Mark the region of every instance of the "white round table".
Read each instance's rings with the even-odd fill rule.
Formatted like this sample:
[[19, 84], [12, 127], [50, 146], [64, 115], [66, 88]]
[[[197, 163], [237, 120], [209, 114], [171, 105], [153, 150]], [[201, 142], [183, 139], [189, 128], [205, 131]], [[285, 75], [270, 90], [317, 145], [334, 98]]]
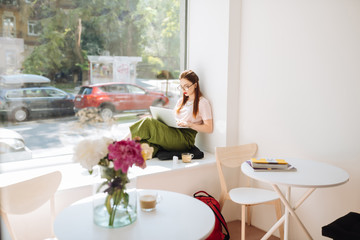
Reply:
[[93, 210], [92, 197], [88, 197], [73, 204], [59, 213], [55, 220], [54, 229], [56, 237], [60, 240], [77, 240], [81, 239], [92, 240], [107, 239], [105, 240], [120, 239], [134, 239], [138, 240], [165, 239], [180, 239], [178, 240], [204, 239], [212, 232], [215, 222], [215, 217], [210, 207], [205, 204], [201, 201], [187, 195], [168, 191], [157, 190], [162, 199], [153, 212], [144, 212], [140, 210], [139, 203], [137, 205], [137, 220], [133, 223], [125, 227], [110, 229], [97, 226], [93, 222]]
[[349, 174], [344, 170], [338, 167], [325, 163], [316, 161], [296, 159], [286, 159], [287, 163], [288, 162], [296, 168], [296, 171], [280, 171], [256, 172], [247, 164], [242, 164], [241, 170], [248, 176], [254, 179], [272, 184], [276, 184], [289, 186], [293, 187], [314, 188], [331, 187], [343, 184], [349, 180]]
[[[310, 234], [300, 220], [295, 211], [311, 194], [316, 188], [334, 187], [346, 183], [349, 179], [349, 174], [344, 170], [338, 167], [326, 163], [308, 160], [292, 159], [286, 159], [286, 161], [295, 167], [297, 171], [273, 171], [255, 172], [248, 163], [244, 162], [241, 167], [242, 172], [251, 178], [271, 184], [274, 189], [285, 206], [285, 214], [268, 232], [262, 239], [267, 239], [284, 221], [284, 239], [288, 240], [289, 212], [294, 219], [295, 219], [305, 232], [309, 239], [313, 239]], [[290, 204], [291, 194], [291, 187], [296, 187], [307, 188], [309, 189], [293, 206]], [[280, 190], [279, 185], [287, 186], [285, 197], [281, 190]]]

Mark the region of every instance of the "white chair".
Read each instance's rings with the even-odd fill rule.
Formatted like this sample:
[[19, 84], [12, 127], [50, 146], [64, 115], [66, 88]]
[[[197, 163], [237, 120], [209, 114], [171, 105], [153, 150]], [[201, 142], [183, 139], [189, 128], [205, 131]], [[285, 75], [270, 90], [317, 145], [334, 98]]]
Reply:
[[[223, 169], [228, 168], [239, 168], [239, 173], [241, 174], [240, 166], [243, 162], [252, 158], [257, 151], [257, 144], [246, 144], [246, 145], [223, 147], [216, 147], [216, 158], [217, 166], [221, 187], [221, 193], [219, 201], [220, 205], [220, 209], [222, 209], [226, 200], [230, 200], [241, 205], [241, 240], [245, 240], [245, 214], [247, 209], [247, 221], [250, 226], [251, 224], [251, 215], [250, 206], [261, 204], [274, 204], [276, 212], [277, 219], [280, 219], [282, 215], [281, 206], [281, 202], [277, 194], [273, 191], [264, 189], [249, 187], [249, 180], [246, 187], [240, 187], [234, 188], [228, 191], [228, 186], [225, 180]], [[280, 237], [282, 240], [284, 236], [283, 231], [283, 225], [279, 229], [280, 233]]]
[[[50, 210], [49, 208], [51, 223], [47, 226], [51, 227], [50, 231], [52, 236], [47, 236], [44, 238], [54, 238], [53, 228], [53, 224], [55, 216], [54, 195], [57, 190], [62, 178], [61, 174], [58, 170], [54, 172], [50, 173], [21, 182], [0, 188], [0, 213], [4, 222], [7, 227], [11, 237], [13, 240], [24, 239], [24, 236], [20, 237], [20, 232], [17, 232], [9, 219], [10, 216], [19, 215], [23, 215], [35, 211], [50, 200]], [[35, 226], [38, 219], [30, 219]], [[26, 239], [34, 239], [34, 236], [28, 235]], [[22, 227], [24, 228], [28, 227], [25, 223]]]

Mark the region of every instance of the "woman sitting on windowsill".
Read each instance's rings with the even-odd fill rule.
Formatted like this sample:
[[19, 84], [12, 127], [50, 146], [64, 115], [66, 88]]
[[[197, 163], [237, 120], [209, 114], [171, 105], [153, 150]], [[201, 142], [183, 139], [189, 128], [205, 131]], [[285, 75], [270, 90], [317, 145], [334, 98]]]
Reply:
[[147, 143], [154, 148], [153, 157], [155, 156], [159, 149], [163, 149], [167, 151], [187, 151], [194, 147], [196, 134], [199, 132], [208, 133], [212, 133], [213, 129], [213, 120], [211, 106], [208, 100], [202, 96], [202, 94], [200, 90], [199, 79], [195, 72], [191, 70], [186, 70], [180, 74], [180, 84], [178, 88], [183, 91], [182, 98], [179, 99], [174, 110], [178, 126], [185, 128], [176, 128], [170, 127], [163, 123], [155, 119], [148, 117], [140, 120], [131, 126], [130, 127], [131, 136], [135, 136], [140, 138], [142, 143]]

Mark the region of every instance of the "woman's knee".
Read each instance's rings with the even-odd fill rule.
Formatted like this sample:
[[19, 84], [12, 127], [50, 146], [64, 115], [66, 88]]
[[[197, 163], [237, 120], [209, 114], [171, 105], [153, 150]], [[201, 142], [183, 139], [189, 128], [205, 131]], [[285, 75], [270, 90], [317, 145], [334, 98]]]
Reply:
[[151, 129], [154, 128], [152, 118], [147, 117], [140, 120], [134, 124], [130, 127], [130, 131], [132, 135], [132, 137], [136, 137], [137, 136], [143, 139], [149, 138], [151, 134]]
[[140, 125], [142, 126], [140, 127], [150, 127], [154, 125], [154, 119], [149, 117], [147, 117], [140, 120], [141, 121]]

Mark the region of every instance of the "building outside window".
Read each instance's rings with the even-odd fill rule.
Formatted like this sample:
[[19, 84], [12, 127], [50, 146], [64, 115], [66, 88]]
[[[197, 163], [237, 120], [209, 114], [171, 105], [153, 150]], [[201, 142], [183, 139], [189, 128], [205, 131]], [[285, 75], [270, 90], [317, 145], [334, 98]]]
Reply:
[[36, 36], [40, 35], [40, 28], [41, 30], [40, 24], [36, 21], [28, 21], [28, 35], [32, 36]]
[[[22, 169], [29, 160], [35, 161], [39, 159], [45, 164], [57, 164], [55, 159], [71, 159], [74, 147], [83, 137], [92, 137], [111, 134], [118, 138], [124, 138], [128, 133], [128, 126], [149, 112], [149, 106], [153, 104], [165, 104], [164, 107], [173, 108], [180, 94], [176, 87], [179, 83], [178, 76], [185, 67], [185, 4], [186, 0], [103, 0], [99, 1], [79, 0], [74, 1], [60, 0], [56, 5], [50, 0], [28, 1], [15, 7], [0, 5], [0, 14], [2, 21], [2, 34], [0, 42], [14, 38], [13, 46], [19, 40], [23, 42], [25, 50], [8, 52], [5, 45], [0, 45], [0, 62], [7, 63], [5, 67], [0, 66], [0, 128], [14, 131], [21, 135], [25, 144], [23, 149], [15, 149], [14, 145], [7, 148], [0, 147], [0, 169], [7, 164], [17, 164], [17, 169]], [[27, 94], [16, 99], [16, 107], [13, 99], [7, 98], [7, 91], [20, 89], [12, 86], [6, 87], [1, 81], [10, 73], [23, 82], [21, 93]], [[103, 118], [95, 123], [82, 122], [77, 113], [89, 107], [94, 108], [110, 116], [111, 122]], [[51, 90], [39, 91], [46, 86], [65, 94], [61, 96], [44, 95], [31, 98], [32, 104], [28, 104], [28, 93], [44, 93]], [[118, 86], [121, 81], [122, 90], [111, 94], [105, 90], [101, 92], [107, 100], [103, 102], [100, 98], [93, 97], [96, 91]], [[121, 94], [125, 94], [131, 102], [126, 106], [135, 106], [131, 109], [121, 109]], [[174, 79], [164, 79], [158, 76], [163, 71], [169, 71]], [[51, 80], [45, 85], [35, 83], [41, 76]], [[162, 93], [161, 99], [150, 99], [151, 92]], [[57, 103], [61, 103], [63, 109], [66, 103], [66, 114], [60, 110], [54, 110]], [[94, 88], [93, 83], [111, 84], [107, 87]], [[92, 105], [85, 101], [86, 98], [93, 98]], [[67, 104], [72, 104], [71, 113]], [[16, 157], [9, 157], [9, 152]], [[8, 41], [7, 46], [12, 46]]]

